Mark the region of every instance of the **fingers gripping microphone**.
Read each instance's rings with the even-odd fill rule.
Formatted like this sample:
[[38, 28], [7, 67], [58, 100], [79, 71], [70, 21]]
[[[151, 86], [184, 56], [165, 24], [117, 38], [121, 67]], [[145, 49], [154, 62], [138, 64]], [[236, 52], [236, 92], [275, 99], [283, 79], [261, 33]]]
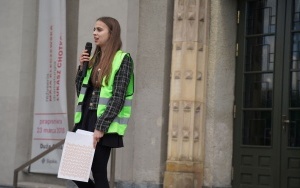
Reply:
[[[83, 63], [82, 76], [85, 77], [86, 75], [89, 62], [90, 61], [84, 61]], [[92, 43], [88, 42], [87, 42], [85, 46], [85, 50], [87, 50], [87, 52], [89, 55], [90, 57], [92, 47]]]

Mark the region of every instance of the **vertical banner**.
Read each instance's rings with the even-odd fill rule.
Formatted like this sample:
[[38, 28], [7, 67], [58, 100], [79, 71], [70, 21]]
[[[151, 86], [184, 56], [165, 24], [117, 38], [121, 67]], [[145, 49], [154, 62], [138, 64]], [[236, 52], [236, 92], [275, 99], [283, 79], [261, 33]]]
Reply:
[[[39, 6], [38, 29], [37, 52], [36, 74], [35, 87], [34, 113], [33, 124], [32, 150], [31, 155], [33, 158], [61, 140], [64, 139], [68, 130], [67, 108], [66, 91], [66, 4], [65, 0], [39, 0]], [[31, 165], [30, 170], [32, 172], [40, 173], [57, 174], [60, 162], [62, 151], [62, 147], [51, 152]]]

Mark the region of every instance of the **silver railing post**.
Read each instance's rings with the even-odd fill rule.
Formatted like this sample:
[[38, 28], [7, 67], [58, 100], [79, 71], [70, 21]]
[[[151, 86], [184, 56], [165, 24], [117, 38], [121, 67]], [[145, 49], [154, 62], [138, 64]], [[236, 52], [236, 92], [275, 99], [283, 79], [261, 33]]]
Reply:
[[65, 139], [62, 140], [55, 144], [51, 147], [38, 155], [25, 163], [20, 166], [14, 170], [13, 187], [13, 188], [17, 188], [18, 180], [18, 172], [25, 168], [26, 167], [30, 165], [44, 156], [54, 150], [63, 145], [65, 141]]

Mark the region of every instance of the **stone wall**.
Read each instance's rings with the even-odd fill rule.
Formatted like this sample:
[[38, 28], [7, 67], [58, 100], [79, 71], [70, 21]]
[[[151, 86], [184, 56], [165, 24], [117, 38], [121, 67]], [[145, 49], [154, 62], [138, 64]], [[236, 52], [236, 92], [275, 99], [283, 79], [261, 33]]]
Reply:
[[208, 71], [207, 88], [207, 112], [206, 121], [205, 144], [204, 182], [204, 185], [208, 187], [230, 187], [231, 183], [232, 150], [233, 122], [234, 87], [235, 77], [235, 60], [237, 15], [236, 0], [212, 0], [210, 5], [211, 9], [210, 16], [210, 35]]

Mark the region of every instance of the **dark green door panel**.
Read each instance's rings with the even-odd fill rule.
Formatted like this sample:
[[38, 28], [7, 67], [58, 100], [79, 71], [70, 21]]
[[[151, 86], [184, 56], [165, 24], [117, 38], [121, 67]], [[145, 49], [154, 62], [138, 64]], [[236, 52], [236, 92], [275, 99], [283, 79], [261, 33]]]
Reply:
[[296, 188], [300, 188], [300, 0], [289, 0], [287, 3], [285, 29], [285, 44], [286, 48], [284, 48], [283, 75], [282, 105], [283, 125], [282, 129], [281, 158], [281, 187]]
[[236, 67], [236, 86], [235, 93], [236, 115], [234, 122], [234, 145], [233, 164], [234, 168], [233, 187], [240, 188], [238, 187], [257, 188], [261, 187], [268, 188], [300, 188], [300, 0], [244, 0], [239, 2], [239, 22], [237, 39], [239, 48]]

